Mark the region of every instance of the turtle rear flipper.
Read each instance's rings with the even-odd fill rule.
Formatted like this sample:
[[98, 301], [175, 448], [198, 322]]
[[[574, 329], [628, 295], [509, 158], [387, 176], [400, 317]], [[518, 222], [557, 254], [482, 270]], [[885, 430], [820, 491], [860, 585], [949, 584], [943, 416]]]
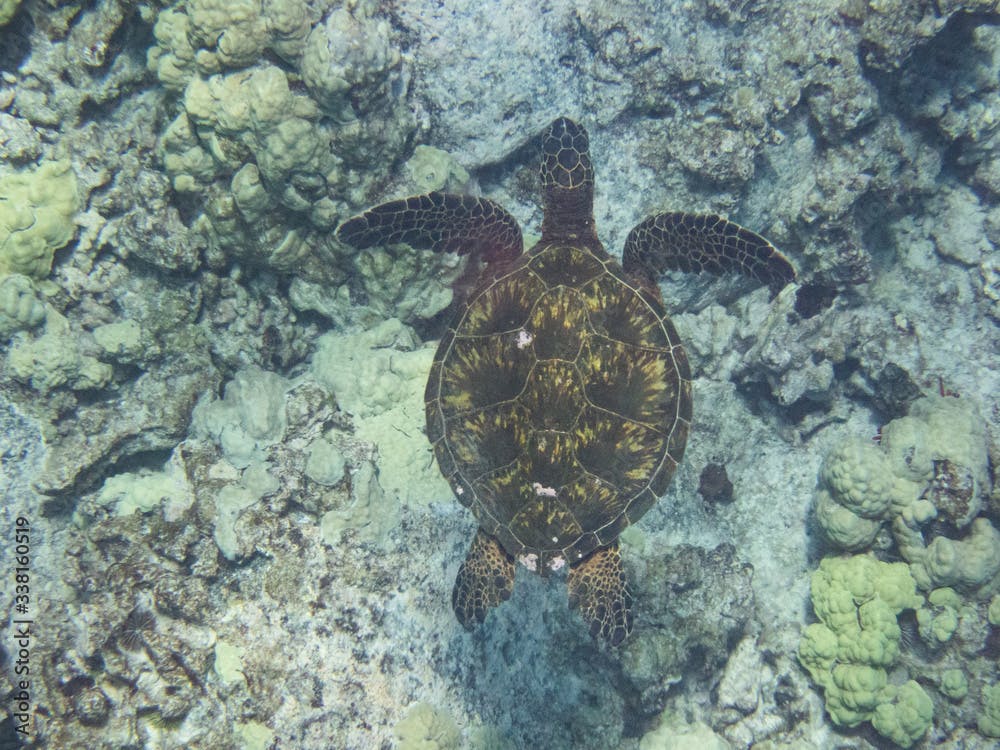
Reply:
[[497, 203], [484, 198], [438, 192], [393, 201], [376, 206], [342, 224], [335, 234], [341, 241], [358, 249], [387, 244], [406, 243], [417, 249], [428, 249], [438, 252], [452, 252], [460, 255], [473, 254], [488, 263], [514, 258], [523, 252], [523, 241], [521, 231], [515, 218]]
[[458, 620], [467, 631], [484, 621], [488, 610], [507, 600], [512, 593], [515, 571], [514, 558], [504, 550], [496, 539], [479, 528], [471, 545], [466, 558], [459, 570], [453, 590], [452, 598], [453, 608]]
[[780, 288], [795, 279], [795, 270], [789, 261], [769, 242], [759, 235], [719, 216], [669, 212], [651, 216], [634, 227], [627, 237], [623, 253], [623, 268], [628, 273], [639, 273], [655, 284], [662, 274], [669, 270], [716, 273], [739, 272], [773, 288]]
[[624, 570], [619, 547], [616, 543], [597, 549], [582, 561], [571, 567], [568, 578], [569, 606], [578, 609], [589, 626], [591, 636], [595, 638], [599, 636], [614, 646], [620, 644], [632, 632], [633, 618], [631, 610], [632, 598], [627, 588]]

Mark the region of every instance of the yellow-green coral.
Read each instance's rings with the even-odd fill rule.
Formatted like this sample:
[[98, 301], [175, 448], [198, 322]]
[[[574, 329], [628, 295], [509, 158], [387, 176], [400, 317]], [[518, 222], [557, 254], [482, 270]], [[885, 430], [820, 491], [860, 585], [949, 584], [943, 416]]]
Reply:
[[806, 627], [799, 648], [799, 660], [825, 692], [826, 708], [833, 722], [841, 726], [854, 726], [873, 717], [881, 709], [881, 728], [902, 737], [905, 731], [915, 731], [916, 724], [908, 711], [909, 702], [917, 701], [921, 709], [923, 705], [909, 690], [900, 697], [888, 685], [887, 668], [895, 662], [899, 653], [900, 630], [896, 618], [901, 611], [919, 607], [924, 600], [916, 592], [916, 585], [905, 563], [884, 563], [869, 555], [858, 555], [850, 557], [825, 558], [811, 578], [811, 596], [814, 609], [821, 622]]
[[935, 461], [946, 460], [969, 469], [979, 488], [989, 485], [987, 449], [988, 443], [985, 424], [969, 400], [950, 397], [931, 396], [920, 399], [912, 404], [908, 416], [894, 420], [882, 429], [882, 444], [895, 473], [915, 481], [925, 481], [933, 477]]
[[825, 459], [820, 472], [820, 486], [817, 493], [816, 514], [821, 529], [830, 543], [841, 549], [859, 551], [870, 547], [884, 520], [894, 508], [904, 507], [919, 494], [919, 488], [915, 483], [896, 477], [885, 453], [869, 441], [860, 439], [849, 439], [832, 449]]
[[850, 551], [859, 551], [870, 548], [882, 526], [881, 521], [862, 517], [838, 502], [827, 488], [821, 487], [817, 492], [815, 507], [816, 518], [825, 538], [837, 548]]
[[141, 326], [135, 320], [123, 320], [99, 326], [93, 330], [93, 334], [96, 342], [109, 356], [120, 362], [133, 362], [140, 358], [145, 348], [143, 338], [143, 332]]
[[[393, 30], [376, 3], [363, 0], [324, 10], [300, 0], [186, 0], [159, 12], [154, 29], [155, 43], [146, 60], [166, 87], [181, 95], [182, 109], [162, 135], [160, 157], [176, 191], [195, 194], [204, 211], [192, 221], [192, 229], [205, 236], [213, 263], [229, 258], [285, 272], [332, 290], [351, 269], [334, 256], [355, 256], [331, 245], [330, 233], [344, 217], [366, 201], [380, 174], [371, 165], [382, 164], [384, 173], [401, 155], [417, 125], [400, 79], [402, 56], [393, 44]], [[340, 308], [327, 298], [322, 304]]]
[[271, 746], [274, 736], [274, 732], [270, 728], [263, 724], [255, 721], [237, 722], [234, 725], [234, 731], [240, 741], [240, 747], [244, 750], [265, 750]]
[[72, 238], [75, 230], [73, 219], [80, 206], [76, 178], [69, 161], [44, 162], [39, 168], [14, 172], [0, 173], [0, 274], [19, 273], [35, 279], [43, 279], [50, 273], [54, 252], [68, 243]]
[[246, 680], [244, 670], [243, 659], [246, 650], [242, 645], [230, 643], [220, 639], [215, 643], [213, 670], [223, 684], [227, 686], [245, 684]]
[[289, 61], [294, 61], [300, 54], [310, 27], [310, 11], [303, 0], [191, 0], [160, 12], [154, 27], [155, 46], [148, 51], [147, 63], [167, 88], [181, 90], [196, 73], [209, 74], [250, 65], [262, 58], [268, 49]]
[[3, 27], [12, 21], [20, 5], [20, 0], [0, 0], [0, 27]]
[[968, 681], [963, 671], [959, 669], [948, 669], [941, 674], [940, 692], [952, 701], [959, 701], [967, 695], [968, 691]]
[[997, 579], [1000, 575], [1000, 533], [987, 518], [980, 517], [973, 522], [967, 537], [957, 540], [942, 536], [934, 537], [930, 543], [925, 545], [922, 532], [900, 519], [894, 520], [893, 529], [902, 556], [911, 563], [911, 572], [921, 588], [952, 587], [975, 594], [979, 590], [989, 591], [995, 587]]
[[907, 748], [914, 744], [930, 727], [933, 716], [933, 704], [922, 688], [915, 681], [911, 680], [897, 688], [891, 686], [884, 693], [891, 698], [877, 705], [872, 721], [873, 727], [881, 734], [903, 748]]
[[399, 521], [399, 501], [394, 494], [386, 493], [380, 485], [373, 464], [367, 461], [356, 468], [351, 476], [351, 496], [345, 505], [324, 513], [320, 520], [320, 538], [332, 547], [339, 545], [343, 531], [351, 530], [358, 542], [369, 544], [385, 544], [391, 531]]
[[156, 472], [144, 470], [134, 473], [128, 472], [111, 476], [105, 480], [97, 499], [100, 504], [112, 508], [116, 515], [130, 515], [136, 511], [144, 513], [164, 505], [169, 507], [166, 515], [174, 516], [192, 504], [194, 498], [184, 476], [171, 464], [166, 471]]
[[887, 684], [887, 676], [884, 669], [861, 664], [836, 664], [831, 672], [825, 691], [826, 709], [832, 720], [836, 725], [851, 727], [871, 718], [881, 699], [883, 691]]
[[[883, 523], [889, 522], [900, 556], [910, 564], [913, 577], [922, 590], [951, 586], [974, 597], [992, 594], [1000, 583], [1000, 533], [987, 518], [978, 517], [990, 485], [985, 424], [970, 401], [933, 395], [914, 402], [909, 416], [894, 420], [882, 429], [881, 447], [853, 438], [831, 449], [821, 469], [815, 509], [817, 521], [829, 543], [838, 548], [857, 552], [870, 547]], [[938, 517], [964, 532], [963, 536], [925, 538], [925, 524]], [[939, 631], [947, 625], [942, 619]]]
[[982, 706], [977, 725], [981, 734], [991, 737], [1000, 737], [1000, 683], [983, 688], [982, 694]]
[[403, 718], [395, 727], [395, 733], [398, 740], [397, 750], [459, 750], [461, 735], [459, 729], [449, 714], [427, 703], [418, 703], [411, 707]]
[[291, 92], [287, 75], [278, 66], [262, 65], [236, 73], [193, 80], [185, 92], [184, 103], [187, 115], [200, 132], [200, 140], [220, 165], [229, 169], [242, 165], [248, 154], [253, 154], [265, 180], [283, 180], [291, 169], [305, 170], [316, 169], [321, 165], [311, 163], [319, 150], [318, 134], [310, 123], [319, 118], [319, 110], [309, 97]]
[[927, 598], [927, 605], [918, 609], [916, 614], [921, 637], [931, 645], [939, 645], [949, 640], [959, 625], [959, 612], [962, 602], [958, 594], [952, 588], [939, 588], [931, 591]]
[[639, 742], [639, 750], [730, 750], [732, 746], [722, 737], [714, 732], [710, 727], [702, 722], [688, 724], [668, 714], [669, 708], [661, 716], [659, 726], [645, 734]]
[[827, 455], [820, 473], [820, 479], [836, 497], [839, 503], [863, 518], [873, 519], [882, 517], [891, 506], [894, 494], [898, 491], [888, 460], [882, 451], [869, 441], [857, 439], [847, 441], [837, 446]]

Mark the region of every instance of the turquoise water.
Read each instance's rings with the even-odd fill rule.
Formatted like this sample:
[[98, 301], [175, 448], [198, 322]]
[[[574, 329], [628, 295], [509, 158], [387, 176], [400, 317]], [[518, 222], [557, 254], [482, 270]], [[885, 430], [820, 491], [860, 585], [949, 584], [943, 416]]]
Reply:
[[950, 7], [884, 3], [498, 3], [362, 2], [0, 3], [0, 480], [4, 512], [1, 748], [340, 748], [995, 747], [999, 733], [1000, 540], [996, 466], [1000, 269], [997, 200], [998, 17], [988, 1]]

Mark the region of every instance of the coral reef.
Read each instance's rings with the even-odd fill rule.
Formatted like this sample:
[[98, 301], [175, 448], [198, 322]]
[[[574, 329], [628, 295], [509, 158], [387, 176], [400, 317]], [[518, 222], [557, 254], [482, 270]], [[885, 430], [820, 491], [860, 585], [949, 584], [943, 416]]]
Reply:
[[[334, 0], [164, 0], [160, 2], [0, 0], [0, 486], [7, 529], [21, 516], [32, 525], [32, 740], [55, 748], [480, 747], [592, 748], [990, 746], [1000, 734], [996, 657], [1000, 603], [1000, 495], [997, 486], [997, 326], [1000, 322], [1000, 40], [996, 0], [683, 2], [555, 3]], [[535, 134], [557, 114], [585, 120], [600, 162], [595, 223], [613, 255], [639, 217], [665, 209], [718, 211], [764, 234], [795, 261], [802, 282], [779, 295], [705, 277], [665, 278], [661, 287], [694, 369], [695, 413], [688, 453], [667, 496], [622, 541], [637, 604], [636, 633], [620, 650], [597, 648], [566, 606], [564, 577], [517, 577], [513, 601], [470, 637], [454, 621], [448, 597], [472, 528], [437, 471], [424, 434], [422, 389], [444, 315], [480, 270], [455, 256], [392, 246], [353, 252], [332, 237], [343, 218], [383, 199], [441, 189], [497, 198], [529, 229], [538, 225]], [[3, 693], [17, 687], [12, 659], [3, 660]], [[0, 547], [0, 568], [14, 570], [13, 544]]]
[[872, 557], [861, 555], [848, 558], [825, 558], [812, 577], [812, 605], [821, 622], [805, 628], [798, 657], [817, 683], [824, 688], [826, 710], [835, 724], [850, 727], [870, 719], [877, 731], [903, 747], [910, 747], [930, 726], [933, 708], [930, 700], [919, 685], [912, 680], [897, 688], [889, 685], [887, 670], [898, 658], [901, 633], [897, 620], [902, 610], [919, 607], [923, 600], [915, 593], [916, 585], [905, 564], [885, 564]]
[[[894, 420], [882, 428], [879, 447], [862, 440], [852, 440], [835, 447], [824, 460], [816, 503], [817, 520], [828, 541], [840, 549], [857, 550], [871, 546], [885, 521], [890, 526], [900, 555], [909, 563], [912, 575], [923, 590], [953, 586], [983, 598], [1000, 588], [1000, 534], [988, 518], [979, 517], [992, 491], [985, 424], [968, 401], [933, 395], [914, 402], [908, 416]], [[933, 522], [951, 531], [927, 540], [924, 528]]]
[[[869, 719], [874, 729], [902, 747], [910, 747], [931, 728], [936, 705], [950, 714], [940, 725], [950, 724], [956, 712], [965, 717], [976, 699], [968, 700], [970, 677], [984, 679], [991, 669], [983, 647], [990, 637], [986, 601], [1000, 587], [1000, 535], [984, 512], [993, 491], [988, 456], [989, 442], [984, 422], [967, 400], [935, 395], [914, 401], [908, 413], [881, 428], [879, 444], [851, 439], [833, 447], [822, 464], [815, 516], [830, 545], [855, 551], [876, 545], [889, 552], [878, 540], [887, 524], [901, 563], [882, 563], [867, 555], [824, 558], [812, 579], [812, 602], [821, 623], [807, 626], [799, 647], [799, 658], [818, 684], [824, 687], [827, 711], [834, 723], [849, 726]], [[919, 652], [903, 655], [897, 619], [902, 608], [914, 608], [917, 634], [934, 656], [927, 662]], [[934, 699], [915, 681], [889, 683], [885, 669], [901, 661], [926, 686], [929, 677], [943, 699]], [[881, 581], [894, 569], [892, 580], [905, 579], [906, 597], [885, 596]], [[988, 687], [979, 699], [982, 712], [990, 713]], [[913, 594], [916, 587], [927, 593], [926, 600]]]
[[[149, 51], [148, 64], [165, 86], [179, 93], [181, 111], [162, 135], [162, 163], [176, 191], [196, 195], [206, 209], [192, 224], [207, 241], [210, 262], [217, 267], [229, 259], [283, 271], [295, 270], [298, 277], [325, 285], [346, 280], [344, 249], [332, 245], [327, 235], [340, 219], [362, 205], [380, 174], [368, 166], [380, 162], [387, 166], [400, 156], [416, 127], [400, 86], [402, 61], [385, 20], [375, 16], [376, 3], [360, 2], [336, 9], [321, 19], [305, 3], [245, 1], [235, 5], [202, 0], [161, 10], [154, 29], [157, 44]], [[267, 63], [269, 51], [281, 57], [282, 65]]]

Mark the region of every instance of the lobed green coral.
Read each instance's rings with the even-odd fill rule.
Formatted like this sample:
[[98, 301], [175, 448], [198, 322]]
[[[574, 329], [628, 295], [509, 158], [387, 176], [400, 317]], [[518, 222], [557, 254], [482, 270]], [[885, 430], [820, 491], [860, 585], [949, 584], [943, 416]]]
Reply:
[[368, 330], [354, 334], [330, 332], [318, 338], [310, 370], [317, 381], [336, 396], [339, 407], [355, 417], [355, 436], [377, 446], [381, 471], [379, 479], [386, 494], [395, 503], [423, 503], [450, 495], [451, 490], [433, 463], [426, 460], [427, 446], [423, 431], [425, 417], [423, 397], [427, 374], [434, 356], [434, 347], [421, 344], [413, 330], [395, 319], [389, 319]]
[[894, 497], [905, 492], [906, 488], [900, 487], [890, 467], [888, 458], [869, 441], [851, 440], [836, 446], [827, 456], [820, 471], [820, 481], [827, 486], [838, 503], [862, 518], [877, 519], [882, 518], [892, 505]]
[[[949, 397], [931, 396], [913, 403], [909, 416], [894, 420], [883, 428], [880, 446], [854, 438], [834, 447], [823, 461], [815, 507], [817, 521], [827, 540], [837, 548], [858, 552], [870, 547], [882, 526], [888, 522], [900, 555], [910, 564], [911, 572], [921, 590], [949, 587], [977, 596], [990, 595], [1000, 583], [1000, 532], [985, 517], [978, 517], [991, 488], [985, 424], [969, 402]], [[964, 536], [925, 539], [923, 527], [934, 518], [948, 523], [964, 532]]]
[[54, 252], [68, 243], [73, 237], [75, 230], [73, 219], [79, 208], [79, 199], [76, 177], [68, 160], [43, 162], [38, 168], [0, 174], [0, 275], [16, 273], [36, 279], [45, 278], [50, 273]]
[[[251, 156], [259, 168], [263, 179], [275, 183], [284, 182], [292, 171], [322, 172], [335, 167], [331, 155], [326, 163], [317, 162], [320, 149], [320, 128], [313, 127], [320, 114], [316, 103], [306, 95], [292, 92], [287, 74], [276, 65], [263, 64], [237, 72], [193, 79], [184, 92], [184, 112], [165, 134], [164, 165], [173, 178], [175, 189], [191, 190], [221, 174], [234, 174]], [[293, 208], [302, 207], [292, 200]]]
[[930, 727], [933, 716], [933, 705], [930, 698], [915, 681], [910, 680], [900, 686], [887, 688], [883, 695], [890, 697], [876, 707], [872, 720], [872, 726], [882, 735], [904, 748], [908, 748], [923, 736]]
[[699, 722], [689, 724], [668, 715], [668, 711], [664, 711], [658, 727], [646, 733], [639, 742], [639, 750], [731, 750], [732, 746], [724, 738], [717, 734], [706, 724]]
[[968, 691], [968, 681], [963, 671], [959, 669], [949, 669], [942, 672], [941, 682], [939, 687], [942, 694], [952, 701], [959, 701], [967, 695]]
[[263, 464], [249, 466], [243, 471], [238, 482], [227, 484], [220, 488], [215, 495], [215, 508], [216, 514], [213, 538], [222, 554], [229, 560], [237, 560], [247, 556], [253, 551], [247, 547], [247, 541], [241, 537], [236, 524], [242, 513], [265, 497], [277, 491], [280, 485]]
[[427, 145], [418, 145], [403, 168], [409, 179], [409, 194], [421, 194], [433, 191], [441, 191], [457, 193], [463, 192], [470, 178], [468, 173], [450, 153]]
[[991, 625], [1000, 626], [1000, 594], [993, 596], [990, 601], [988, 609], [988, 620]]
[[869, 555], [856, 555], [851, 557], [825, 558], [811, 577], [811, 597], [814, 610], [821, 622], [806, 627], [799, 648], [799, 660], [824, 691], [827, 711], [835, 725], [851, 727], [871, 719], [876, 730], [904, 747], [908, 747], [929, 728], [932, 712], [929, 700], [918, 685], [897, 687], [889, 686], [887, 670], [898, 658], [901, 633], [896, 617], [904, 610], [917, 608], [924, 602], [905, 563], [884, 563]]
[[327, 486], [335, 486], [343, 479], [346, 473], [346, 461], [344, 455], [335, 445], [325, 438], [318, 438], [309, 445], [308, 456], [303, 470], [306, 476], [319, 484]]
[[900, 551], [904, 558], [910, 561], [913, 574], [921, 588], [942, 587], [953, 587], [975, 595], [982, 590], [988, 593], [1000, 584], [1000, 533], [987, 518], [977, 518], [971, 526], [969, 534], [963, 539], [957, 540], [942, 536], [936, 537], [927, 545], [920, 531], [900, 520], [894, 521], [893, 528]]
[[148, 343], [145, 339], [144, 333], [139, 323], [133, 320], [128, 319], [99, 326], [93, 330], [95, 340], [108, 356], [121, 363], [133, 363], [141, 359], [144, 352], [148, 350]]
[[928, 594], [926, 606], [919, 608], [916, 613], [919, 630], [921, 637], [932, 646], [948, 642], [958, 627], [960, 610], [962, 603], [962, 599], [952, 588], [936, 588]]
[[117, 474], [106, 479], [98, 495], [98, 502], [113, 509], [115, 515], [129, 515], [137, 511], [142, 513], [165, 506], [164, 515], [168, 518], [175, 518], [181, 515], [186, 508], [190, 507], [194, 500], [193, 493], [182, 470], [171, 462], [164, 471], [154, 472], [147, 470]]
[[394, 494], [386, 493], [380, 484], [374, 463], [366, 462], [358, 466], [351, 476], [349, 500], [343, 506], [328, 511], [322, 515], [319, 526], [321, 539], [331, 546], [340, 545], [343, 532], [350, 530], [358, 542], [376, 545], [385, 545], [389, 539], [389, 534], [399, 522], [400, 512], [398, 500]]
[[240, 741], [241, 750], [266, 750], [272, 746], [274, 738], [274, 731], [264, 724], [255, 721], [235, 722], [234, 731]]
[[225, 686], [233, 686], [246, 683], [246, 677], [244, 671], [243, 658], [247, 649], [238, 644], [233, 644], [220, 639], [215, 642], [213, 669], [214, 673]]

